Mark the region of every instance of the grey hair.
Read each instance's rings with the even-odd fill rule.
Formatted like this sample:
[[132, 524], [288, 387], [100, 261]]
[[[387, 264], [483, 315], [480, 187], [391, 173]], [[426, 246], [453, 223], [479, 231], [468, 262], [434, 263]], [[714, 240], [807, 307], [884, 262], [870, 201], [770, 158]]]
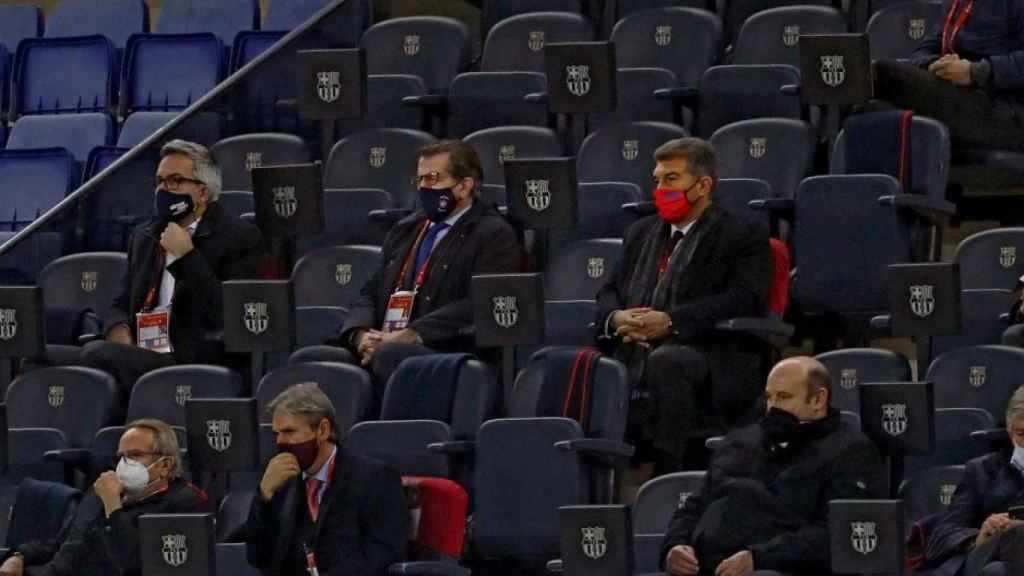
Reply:
[[182, 476], [182, 470], [180, 454], [180, 449], [175, 431], [166, 423], [161, 420], [153, 418], [146, 418], [133, 421], [126, 425], [126, 430], [134, 428], [149, 430], [153, 436], [153, 455], [171, 459], [172, 464], [169, 470], [167, 480], [172, 481]]
[[1020, 386], [1014, 393], [1008, 403], [1006, 411], [1006, 418], [1007, 426], [1012, 426], [1015, 421], [1024, 418], [1024, 386]]
[[689, 171], [698, 178], [706, 176], [711, 179], [713, 185], [717, 184], [718, 177], [717, 170], [717, 154], [709, 142], [695, 137], [685, 137], [666, 141], [655, 150], [655, 160], [659, 162], [673, 160], [681, 158], [686, 161]]
[[337, 425], [335, 408], [329, 397], [313, 382], [306, 382], [293, 385], [278, 394], [267, 406], [267, 411], [272, 415], [279, 411], [296, 416], [304, 420], [315, 431], [322, 419], [326, 418], [332, 427], [331, 440], [338, 443], [340, 432]]
[[163, 145], [160, 151], [160, 158], [175, 154], [186, 156], [193, 162], [194, 177], [204, 183], [208, 190], [211, 203], [217, 201], [222, 188], [222, 177], [220, 168], [206, 147], [200, 144], [179, 139], [169, 141]]

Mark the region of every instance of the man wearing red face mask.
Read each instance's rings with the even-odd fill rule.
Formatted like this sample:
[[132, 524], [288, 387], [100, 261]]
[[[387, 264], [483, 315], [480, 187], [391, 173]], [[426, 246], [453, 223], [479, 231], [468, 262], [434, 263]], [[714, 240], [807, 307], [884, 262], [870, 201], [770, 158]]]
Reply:
[[634, 223], [626, 233], [623, 255], [610, 281], [598, 292], [597, 337], [613, 345], [615, 357], [627, 364], [633, 389], [629, 433], [641, 460], [655, 461], [655, 475], [680, 470], [687, 442], [705, 431], [731, 427], [752, 416], [759, 391], [760, 356], [734, 337], [715, 332], [715, 323], [734, 317], [763, 315], [766, 310], [772, 263], [767, 230], [761, 225], [735, 217], [711, 202], [716, 181], [716, 155], [710, 144], [697, 138], [681, 138], [665, 143], [655, 151], [654, 198], [658, 213]]

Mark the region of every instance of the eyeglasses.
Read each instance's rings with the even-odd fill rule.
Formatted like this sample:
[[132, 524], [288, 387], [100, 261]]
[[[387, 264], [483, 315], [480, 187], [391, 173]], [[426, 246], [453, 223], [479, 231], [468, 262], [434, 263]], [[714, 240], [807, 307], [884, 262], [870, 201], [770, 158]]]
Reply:
[[141, 457], [157, 455], [157, 452], [136, 450], [130, 450], [126, 452], [117, 452], [114, 456], [115, 462], [119, 462], [123, 458], [138, 461]]
[[413, 187], [417, 188], [422, 187], [432, 188], [450, 177], [438, 171], [433, 171], [425, 174], [416, 176], [412, 181]]
[[191, 183], [197, 185], [205, 185], [205, 182], [197, 179], [187, 177], [177, 174], [173, 174], [165, 178], [157, 176], [155, 181], [157, 189], [163, 188], [169, 191], [178, 191], [183, 183]]

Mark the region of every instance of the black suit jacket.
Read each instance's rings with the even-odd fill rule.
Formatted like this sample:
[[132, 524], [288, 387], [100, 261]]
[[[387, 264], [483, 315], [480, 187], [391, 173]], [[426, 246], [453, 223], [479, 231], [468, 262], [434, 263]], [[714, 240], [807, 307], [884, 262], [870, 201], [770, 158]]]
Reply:
[[[176, 360], [180, 363], [220, 363], [223, 348], [220, 343], [208, 341], [208, 334], [223, 331], [222, 280], [256, 278], [264, 255], [261, 235], [257, 227], [236, 217], [215, 202], [209, 204], [193, 235], [194, 250], [173, 262], [168, 268], [176, 283], [170, 320], [171, 328], [170, 336]], [[128, 266], [122, 282], [122, 290], [114, 301], [111, 312], [103, 324], [109, 329], [117, 324], [127, 324], [135, 335], [135, 314], [141, 311], [148, 291], [159, 282], [163, 269], [156, 261], [160, 252], [159, 237], [166, 225], [161, 221], [152, 221], [135, 229], [129, 241]]]
[[[416, 331], [426, 346], [449, 351], [470, 351], [473, 347], [471, 341], [462, 335], [472, 325], [472, 303], [470, 297], [470, 280], [473, 275], [482, 274], [515, 273], [521, 270], [522, 250], [515, 231], [494, 208], [477, 199], [433, 249], [425, 281], [416, 298], [409, 327]], [[396, 223], [383, 242], [381, 263], [373, 276], [362, 289], [341, 331], [341, 342], [347, 345], [355, 329], [381, 329], [389, 299], [395, 288], [402, 265], [426, 219], [421, 210]]]
[[[403, 551], [409, 537], [409, 512], [404, 498], [399, 473], [381, 463], [354, 455], [338, 446], [333, 480], [328, 484], [321, 501], [315, 542], [312, 546], [316, 556], [320, 574], [332, 576], [372, 576], [386, 573], [387, 566], [403, 560]], [[282, 565], [289, 552], [298, 518], [300, 501], [304, 496], [301, 475], [290, 481], [276, 493], [270, 502], [264, 502], [258, 493], [254, 497], [247, 525], [247, 548], [249, 563], [269, 575], [286, 575], [294, 573]]]

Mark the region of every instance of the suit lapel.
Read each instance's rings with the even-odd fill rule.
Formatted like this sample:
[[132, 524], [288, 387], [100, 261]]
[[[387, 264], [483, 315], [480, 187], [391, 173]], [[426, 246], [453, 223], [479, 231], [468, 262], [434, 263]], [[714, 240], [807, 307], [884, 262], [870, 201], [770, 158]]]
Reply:
[[342, 488], [348, 484], [348, 478], [350, 474], [350, 468], [348, 460], [341, 446], [338, 446], [335, 458], [335, 467], [333, 476], [325, 491], [321, 501], [316, 524], [316, 534], [318, 543], [323, 526], [327, 522], [322, 521], [330, 515], [330, 510]]
[[[279, 542], [291, 543], [297, 519], [298, 508], [297, 507], [300, 496], [299, 484], [302, 480], [301, 475], [291, 480], [282, 498], [280, 510], [281, 521], [279, 525], [281, 529]], [[255, 494], [254, 498], [260, 498], [259, 494]]]
[[[403, 237], [398, 243], [393, 252], [395, 256], [387, 266], [382, 275], [383, 284], [381, 288], [385, 293], [385, 295], [390, 295], [401, 282], [398, 276], [405, 261], [409, 256], [409, 251], [413, 246], [424, 221], [423, 217], [411, 223]], [[415, 256], [413, 256], [409, 267], [415, 266]]]
[[450, 262], [464, 244], [468, 228], [476, 222], [484, 205], [477, 199], [472, 206], [466, 212], [445, 235], [434, 250], [429, 263], [428, 272], [423, 292], [433, 295], [431, 291], [437, 286], [445, 285], [443, 281], [449, 270]]
[[710, 219], [704, 225], [702, 230], [691, 230], [691, 234], [696, 231], [699, 235], [694, 239], [697, 243], [693, 248], [693, 256], [686, 265], [677, 269], [675, 276], [676, 288], [673, 293], [673, 302], [669, 302], [669, 306], [688, 297], [693, 286], [699, 276], [691, 271], [703, 269], [709, 254], [713, 251], [717, 238], [717, 229], [720, 224], [719, 212], [712, 207], [702, 217]]

